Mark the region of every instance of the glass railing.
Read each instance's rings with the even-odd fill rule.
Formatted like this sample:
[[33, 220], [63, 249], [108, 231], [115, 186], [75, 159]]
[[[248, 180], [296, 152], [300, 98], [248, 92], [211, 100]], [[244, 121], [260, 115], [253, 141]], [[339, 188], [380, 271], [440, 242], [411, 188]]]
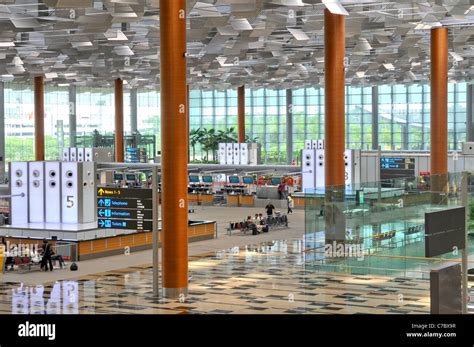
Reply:
[[[401, 178], [341, 187], [316, 188], [305, 192], [305, 259], [306, 269], [310, 271], [393, 276], [399, 278], [413, 278], [428, 279], [430, 269], [434, 266], [447, 262], [461, 262], [461, 255], [459, 249], [454, 249], [450, 252], [436, 257], [426, 257], [425, 252], [425, 213], [462, 206], [461, 197], [461, 173], [441, 176], [425, 176]], [[474, 192], [471, 199], [474, 203]]]
[[[430, 313], [430, 274], [433, 269], [453, 264], [462, 264], [463, 251], [457, 247], [446, 247], [445, 253], [429, 256], [425, 226], [425, 214], [462, 207], [467, 199], [467, 250], [470, 257], [467, 268], [474, 268], [474, 246], [471, 235], [474, 231], [474, 174], [453, 173], [446, 175], [428, 175], [416, 177], [405, 177], [340, 187], [319, 187], [304, 192], [305, 210], [305, 233], [303, 249], [306, 279], [310, 288], [313, 283], [321, 283], [321, 278], [329, 282], [327, 294], [319, 297], [322, 302], [331, 303], [331, 308], [338, 299], [339, 313], [363, 313], [367, 305], [367, 313]], [[463, 200], [463, 189], [468, 198]]]

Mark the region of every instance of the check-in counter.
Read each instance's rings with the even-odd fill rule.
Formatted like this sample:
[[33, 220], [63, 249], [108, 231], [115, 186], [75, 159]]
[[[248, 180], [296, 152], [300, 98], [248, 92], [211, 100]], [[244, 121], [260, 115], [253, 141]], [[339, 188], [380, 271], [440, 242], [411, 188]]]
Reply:
[[254, 195], [239, 195], [239, 206], [246, 207], [253, 207], [255, 203], [254, 202]]
[[199, 194], [188, 194], [188, 204], [193, 204], [197, 205], [199, 200]]
[[[112, 255], [122, 254], [127, 247], [130, 251], [136, 251], [148, 249], [152, 248], [152, 232], [143, 232], [126, 235], [85, 241], [79, 241], [79, 260], [84, 260]], [[217, 234], [217, 225], [215, 221], [189, 221], [188, 226], [188, 238], [189, 242], [193, 242], [216, 238]], [[162, 234], [160, 231], [159, 236], [159, 241], [161, 246]]]
[[191, 205], [207, 205], [205, 206], [213, 205], [214, 198], [214, 194], [196, 193], [188, 193], [188, 203]]
[[[152, 232], [138, 232], [129, 234], [97, 238], [88, 240], [72, 241], [67, 242], [75, 247], [71, 247], [77, 255], [79, 260], [86, 260], [108, 256], [124, 254], [126, 252], [134, 252], [152, 248], [152, 241], [153, 239]], [[189, 221], [188, 228], [188, 238], [189, 242], [193, 242], [216, 238], [217, 236], [217, 225], [215, 221]], [[5, 237], [6, 241], [17, 244], [42, 245], [44, 239], [9, 237]], [[58, 241], [50, 241], [54, 248]], [[159, 236], [160, 245], [162, 239], [162, 235], [160, 231]]]
[[255, 204], [255, 200], [254, 195], [243, 195], [237, 194], [239, 195], [228, 195], [227, 198], [227, 206], [238, 207], [253, 207]]
[[208, 206], [213, 205], [214, 198], [214, 194], [199, 194], [198, 199], [198, 205], [203, 205]]
[[303, 209], [304, 209], [305, 205], [305, 198], [303, 197], [296, 196], [292, 196], [294, 203], [294, 208]]
[[239, 195], [227, 195], [227, 206], [238, 207], [239, 205]]

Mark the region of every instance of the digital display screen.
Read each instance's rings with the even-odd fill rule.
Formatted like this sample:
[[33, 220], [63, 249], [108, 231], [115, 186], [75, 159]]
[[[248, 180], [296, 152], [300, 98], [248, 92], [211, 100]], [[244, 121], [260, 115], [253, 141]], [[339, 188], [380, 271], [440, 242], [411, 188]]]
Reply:
[[200, 181], [200, 180], [199, 176], [189, 176], [189, 182], [192, 183], [199, 183]]
[[254, 184], [254, 180], [253, 177], [247, 176], [248, 177], [243, 177], [243, 183], [246, 184]]
[[122, 174], [115, 173], [114, 176], [114, 180], [117, 181], [122, 181], [124, 179], [124, 175]]
[[277, 177], [275, 177], [271, 179], [271, 184], [274, 185], [278, 185], [282, 183], [282, 179]]
[[389, 157], [380, 157], [380, 175], [382, 180], [387, 179], [401, 178], [408, 177], [415, 177], [415, 158]]
[[136, 175], [134, 174], [128, 174], [126, 175], [127, 181], [135, 181], [136, 179]]
[[414, 169], [415, 162], [414, 158], [400, 158], [386, 157], [382, 157], [381, 160], [381, 168], [384, 169], [404, 169], [402, 170]]
[[229, 183], [240, 183], [240, 178], [237, 176], [229, 176]]
[[203, 176], [202, 178], [202, 182], [205, 183], [212, 183], [213, 181], [213, 177], [211, 176]]

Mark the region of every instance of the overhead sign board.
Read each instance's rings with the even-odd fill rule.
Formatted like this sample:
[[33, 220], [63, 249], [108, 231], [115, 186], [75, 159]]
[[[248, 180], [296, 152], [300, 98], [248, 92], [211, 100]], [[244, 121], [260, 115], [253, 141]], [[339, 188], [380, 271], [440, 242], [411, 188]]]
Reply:
[[97, 207], [98, 227], [102, 229], [122, 229], [142, 231], [152, 231], [153, 226], [152, 219], [152, 209], [153, 205], [151, 189], [119, 188], [98, 187], [97, 192]]
[[415, 177], [415, 158], [388, 157], [380, 157], [380, 175], [381, 179], [388, 179], [410, 177]]

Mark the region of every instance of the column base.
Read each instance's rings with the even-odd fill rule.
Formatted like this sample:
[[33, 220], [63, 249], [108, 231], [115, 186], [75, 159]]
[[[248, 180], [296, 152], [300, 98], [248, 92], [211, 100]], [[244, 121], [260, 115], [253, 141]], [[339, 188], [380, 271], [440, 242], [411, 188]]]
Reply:
[[188, 288], [186, 287], [184, 288], [163, 288], [162, 291], [163, 295], [165, 298], [174, 299], [179, 298], [181, 294], [182, 295], [187, 296], [188, 294]]

